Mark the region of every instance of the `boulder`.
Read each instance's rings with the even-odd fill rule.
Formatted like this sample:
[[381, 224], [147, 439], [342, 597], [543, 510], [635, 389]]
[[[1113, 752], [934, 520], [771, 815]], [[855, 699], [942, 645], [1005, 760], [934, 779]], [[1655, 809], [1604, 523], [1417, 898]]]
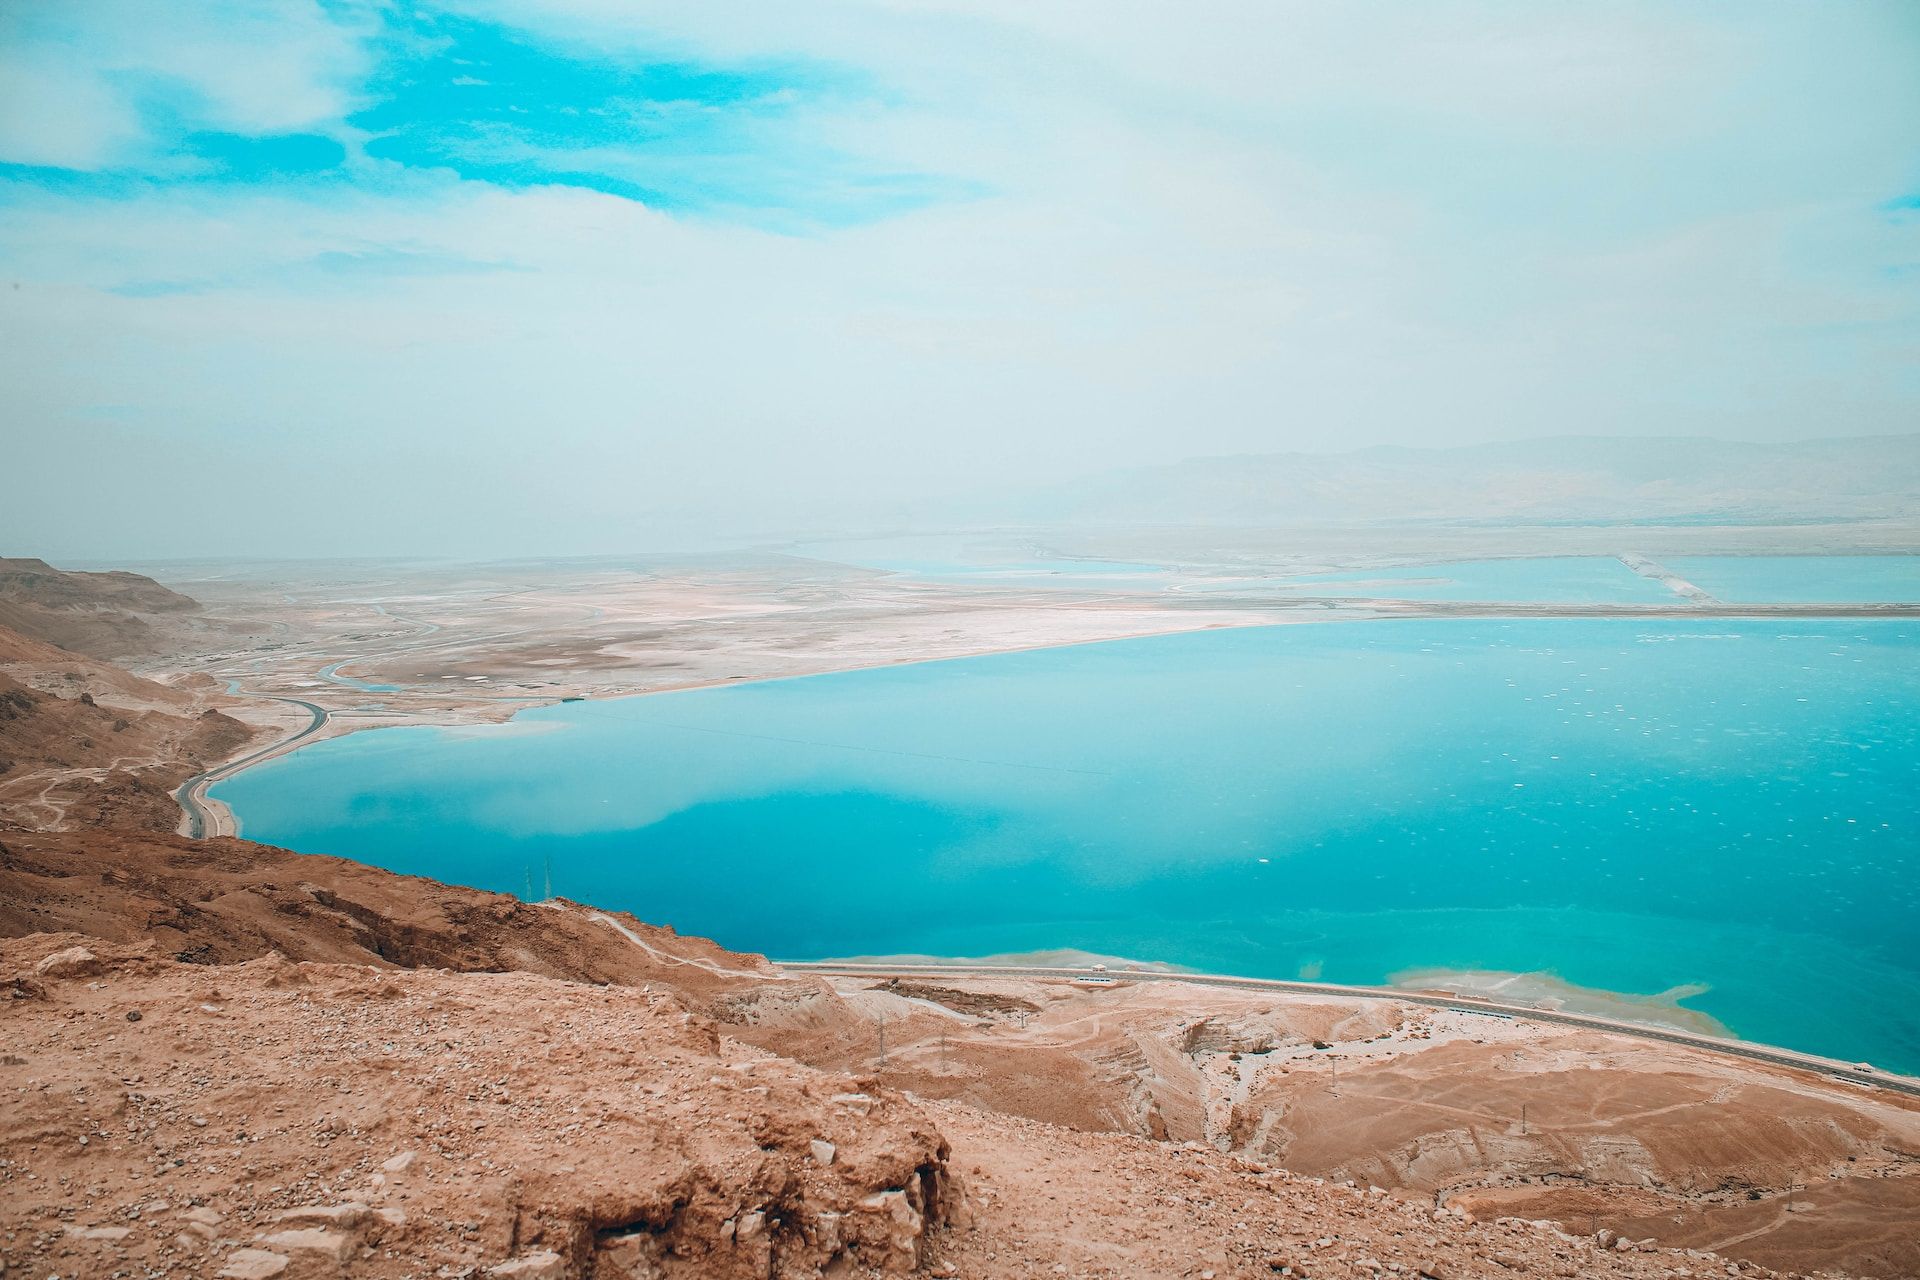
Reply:
[[34, 971], [38, 976], [58, 978], [71, 978], [87, 976], [98, 972], [103, 967], [94, 953], [81, 946], [73, 946], [53, 953], [40, 960], [34, 967]]

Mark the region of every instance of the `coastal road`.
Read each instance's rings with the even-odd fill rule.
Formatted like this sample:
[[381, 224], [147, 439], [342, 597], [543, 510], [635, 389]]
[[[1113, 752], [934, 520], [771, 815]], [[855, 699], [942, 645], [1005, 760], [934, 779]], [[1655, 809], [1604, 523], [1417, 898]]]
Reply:
[[185, 834], [194, 839], [205, 838], [213, 824], [213, 815], [204, 802], [206, 789], [214, 782], [244, 768], [290, 749], [321, 730], [327, 724], [330, 712], [317, 704], [296, 698], [250, 693], [249, 696], [303, 707], [311, 716], [310, 722], [297, 732], [266, 747], [193, 776], [180, 786], [174, 794], [185, 815]]
[[1500, 1004], [1475, 998], [1294, 981], [1117, 968], [1101, 970], [1069, 967], [853, 964], [774, 961], [781, 969], [832, 976], [865, 977], [899, 976], [998, 979], [1013, 977], [1141, 982], [1173, 982], [1233, 989], [1333, 996], [1341, 998], [1395, 1001], [1482, 1015], [1550, 1023], [1658, 1041], [1816, 1073], [1847, 1082], [1920, 1098], [1920, 1079], [1861, 1069], [1858, 1065], [1768, 1046], [1529, 1006]]

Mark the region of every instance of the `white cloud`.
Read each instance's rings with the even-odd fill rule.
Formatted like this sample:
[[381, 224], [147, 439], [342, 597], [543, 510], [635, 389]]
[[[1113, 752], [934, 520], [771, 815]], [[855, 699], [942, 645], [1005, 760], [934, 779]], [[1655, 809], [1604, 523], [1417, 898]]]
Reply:
[[[1911, 283], [1888, 273], [1916, 256], [1913, 231], [1880, 209], [1915, 151], [1920, 85], [1902, 86], [1855, 10], [1851, 37], [1697, 8], [1460, 6], [1432, 19], [1355, 21], [1326, 5], [1221, 7], [1203, 24], [1188, 6], [855, 3], [631, 6], [621, 0], [489, 0], [486, 9], [594, 48], [709, 58], [831, 58], [872, 75], [886, 109], [803, 106], [808, 137], [886, 169], [978, 182], [981, 195], [842, 230], [795, 236], [667, 215], [621, 199], [558, 187], [515, 192], [377, 167], [378, 189], [317, 195], [176, 188], [113, 203], [19, 194], [0, 213], [0, 315], [17, 337], [0, 354], [30, 466], [88, 464], [129, 517], [161, 519], [168, 492], [210, 481], [267, 526], [290, 486], [328, 494], [344, 549], [587, 550], [658, 542], [665, 511], [717, 526], [866, 511], [1199, 453], [1456, 441], [1580, 431], [1780, 437], [1910, 429], [1920, 397], [1907, 360], [1920, 341]], [[147, 61], [189, 67], [227, 119], [265, 129], [339, 112], [354, 91], [351, 45], [296, 24], [310, 39], [280, 72], [297, 88], [283, 105], [249, 76], [180, 60], [159, 37]], [[98, 156], [122, 145], [110, 96], [63, 147]], [[511, 266], [511, 271], [380, 276], [379, 263], [417, 260]], [[331, 253], [367, 263], [348, 280], [317, 266]]]
[[265, 5], [211, 0], [201, 3], [153, 4], [138, 0], [87, 0], [83, 3], [17, 7], [0, 19], [0, 161], [86, 170], [165, 163], [168, 137], [152, 135], [143, 122], [143, 108], [159, 103], [189, 127], [261, 136], [311, 129], [332, 131], [349, 108], [369, 63], [360, 40], [369, 30], [366, 20], [335, 21], [315, 0], [283, 0]]

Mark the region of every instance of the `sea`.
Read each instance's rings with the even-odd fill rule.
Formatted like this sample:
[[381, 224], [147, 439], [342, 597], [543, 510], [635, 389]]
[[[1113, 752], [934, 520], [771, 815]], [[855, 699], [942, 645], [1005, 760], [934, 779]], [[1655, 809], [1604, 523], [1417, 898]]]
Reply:
[[1526, 974], [1714, 1020], [1736, 1036], [1915, 1074], [1920, 1063], [1920, 619], [1577, 618], [1369, 620], [1230, 628], [539, 707], [498, 726], [381, 728], [323, 741], [237, 774], [213, 788], [253, 839], [529, 898], [559, 894], [782, 959], [888, 956], [986, 957], [1069, 950], [1203, 971], [1367, 985], [1432, 984], [1435, 974]]

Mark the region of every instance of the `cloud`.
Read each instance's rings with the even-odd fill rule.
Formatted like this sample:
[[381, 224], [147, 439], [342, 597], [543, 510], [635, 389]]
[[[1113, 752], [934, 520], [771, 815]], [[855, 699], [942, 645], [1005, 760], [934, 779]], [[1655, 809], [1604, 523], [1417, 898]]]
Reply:
[[365, 74], [364, 20], [336, 18], [312, 0], [285, 0], [269, 5], [204, 1], [156, 6], [136, 0], [92, 0], [83, 4], [9, 6], [0, 13], [0, 151], [0, 163], [80, 169], [167, 167], [167, 151], [182, 130], [207, 129], [253, 137], [295, 132], [335, 124], [351, 106], [354, 87]]
[[[1462, 442], [1568, 432], [1794, 437], [1911, 430], [1920, 398], [1911, 161], [1920, 150], [1916, 41], [1872, 6], [1772, 7], [1421, 5], [1366, 22], [1322, 5], [1224, 5], [1203, 24], [1181, 5], [894, 4], [887, 0], [633, 6], [621, 0], [465, 0], [433, 10], [380, 11], [287, 9], [309, 54], [283, 56], [291, 104], [254, 103], [245, 76], [184, 57], [151, 21], [96, 35], [131, 80], [61, 64], [53, 35], [12, 27], [0, 59], [96, 92], [69, 136], [41, 135], [0, 187], [0, 282], [14, 459], [32, 474], [84, 464], [124, 529], [179, 530], [173, 550], [202, 546], [168, 509], [171, 493], [210, 486], [252, 523], [273, 530], [289, 484], [326, 493], [334, 519], [283, 533], [285, 550], [560, 551], [655, 546], [678, 530], [914, 517], [939, 503], [1194, 454]], [[0, 535], [63, 527], [70, 517], [27, 494]], [[171, 85], [160, 111], [139, 84]]]

